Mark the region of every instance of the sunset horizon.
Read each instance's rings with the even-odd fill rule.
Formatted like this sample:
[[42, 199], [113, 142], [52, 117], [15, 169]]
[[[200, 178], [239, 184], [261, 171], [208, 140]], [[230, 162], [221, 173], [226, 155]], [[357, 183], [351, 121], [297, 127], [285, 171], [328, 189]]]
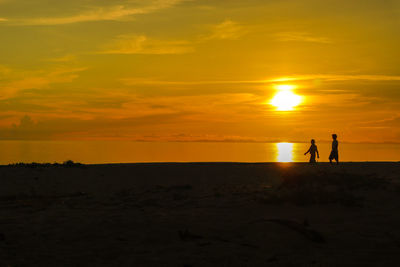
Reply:
[[141, 1], [121, 0], [113, 1], [75, 0], [66, 2], [10, 0], [1, 0], [0, 5], [0, 33], [2, 37], [0, 71], [0, 140], [125, 140], [150, 141], [308, 142], [311, 138], [328, 142], [331, 134], [336, 132], [344, 143], [400, 143], [400, 58], [399, 54], [400, 4], [395, 1], [323, 1], [310, 0], [302, 1], [215, 1], [163, 0]]

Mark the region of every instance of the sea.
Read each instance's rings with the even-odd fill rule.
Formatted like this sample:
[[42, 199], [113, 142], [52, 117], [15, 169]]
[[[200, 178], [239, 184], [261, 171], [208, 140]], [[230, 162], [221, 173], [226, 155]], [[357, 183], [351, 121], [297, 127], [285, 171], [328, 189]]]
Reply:
[[[86, 164], [125, 163], [176, 162], [308, 162], [309, 156], [303, 155], [309, 147], [310, 143], [239, 143], [217, 142], [145, 142], [123, 141], [0, 141], [0, 164], [3, 165], [23, 162], [28, 163], [34, 162], [45, 163], [63, 162], [69, 160]], [[351, 162], [400, 161], [400, 144], [366, 144], [340, 143], [339, 150], [340, 161]], [[331, 143], [319, 143], [318, 147], [320, 154], [319, 162], [328, 162]]]

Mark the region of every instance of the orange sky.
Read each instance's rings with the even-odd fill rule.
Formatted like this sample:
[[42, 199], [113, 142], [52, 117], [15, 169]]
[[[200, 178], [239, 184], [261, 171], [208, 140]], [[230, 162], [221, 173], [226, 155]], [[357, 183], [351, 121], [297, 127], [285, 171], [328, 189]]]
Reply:
[[[102, 139], [191, 141], [195, 140], [238, 141], [307, 141], [312, 138], [329, 141], [331, 132], [336, 132], [341, 140], [349, 142], [400, 142], [400, 2], [395, 0], [355, 0], [351, 1], [283, 0], [279, 1], [251, 0], [246, 1], [232, 0], [117, 0], [113, 1], [101, 0], [0, 0], [0, 139], [49, 140], [71, 139], [94, 140]], [[270, 102], [279, 91], [279, 85], [293, 85], [292, 93], [301, 97], [302, 102], [291, 110], [284, 112]]]

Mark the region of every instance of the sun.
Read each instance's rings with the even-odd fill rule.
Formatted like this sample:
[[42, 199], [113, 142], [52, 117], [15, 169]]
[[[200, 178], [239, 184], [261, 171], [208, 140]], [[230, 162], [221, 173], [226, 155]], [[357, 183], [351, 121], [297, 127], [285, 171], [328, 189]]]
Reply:
[[282, 91], [277, 93], [271, 101], [270, 104], [276, 107], [278, 111], [288, 111], [295, 110], [293, 109], [301, 103], [301, 101], [302, 97], [290, 91]]
[[302, 102], [302, 97], [296, 94], [292, 91], [295, 87], [296, 86], [290, 85], [278, 85], [274, 87], [278, 90], [279, 90], [271, 100], [269, 104], [270, 104], [276, 107], [278, 111], [291, 111]]

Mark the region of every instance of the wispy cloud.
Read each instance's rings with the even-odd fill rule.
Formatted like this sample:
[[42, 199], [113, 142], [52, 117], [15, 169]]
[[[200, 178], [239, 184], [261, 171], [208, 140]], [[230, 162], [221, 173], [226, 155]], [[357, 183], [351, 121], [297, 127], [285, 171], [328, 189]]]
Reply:
[[234, 40], [240, 38], [245, 32], [243, 27], [238, 23], [231, 20], [225, 20], [223, 23], [211, 26], [211, 32], [208, 34], [200, 36], [197, 40], [164, 40], [152, 39], [145, 35], [121, 35], [113, 42], [105, 46], [102, 50], [97, 53], [101, 54], [151, 54], [155, 55], [170, 54], [184, 54], [194, 52], [196, 44], [212, 40]]
[[76, 60], [76, 56], [75, 55], [67, 54], [69, 55], [65, 55], [60, 57], [50, 58], [45, 60], [45, 61], [54, 62], [60, 62], [62, 63], [74, 61]]
[[170, 81], [153, 79], [131, 78], [125, 78], [120, 80], [123, 84], [128, 85], [205, 85], [228, 84], [246, 84], [263, 83], [270, 82], [267, 80], [212, 80], [206, 81], [208, 80], [190, 81]]
[[337, 81], [348, 81], [354, 80], [377, 81], [400, 81], [400, 76], [392, 75], [365, 75], [361, 74], [357, 75], [343, 75], [339, 74], [335, 75], [317, 74], [313, 74], [309, 75], [301, 75], [282, 77], [274, 79], [271, 80], [274, 81], [278, 82], [293, 81], [301, 81], [314, 80]]
[[127, 5], [117, 5], [109, 7], [100, 7], [74, 15], [70, 16], [51, 17], [29, 18], [19, 20], [9, 21], [16, 24], [29, 25], [57, 25], [77, 23], [81, 22], [100, 21], [106, 21], [121, 20], [127, 17], [135, 15], [146, 14], [155, 12], [159, 10], [165, 9], [176, 5], [185, 0], [154, 0], [152, 1], [148, 1], [148, 5], [137, 7], [131, 7], [128, 1]]
[[371, 126], [383, 128], [396, 127], [400, 127], [400, 114], [395, 114], [394, 116], [392, 115], [391, 117], [377, 120], [366, 121], [360, 122], [357, 124], [366, 127]]
[[45, 88], [52, 84], [59, 83], [68, 83], [74, 80], [79, 77], [78, 73], [87, 69], [85, 68], [60, 68], [55, 70], [49, 71], [43, 71], [27, 72], [11, 70], [7, 70], [7, 79], [0, 81], [0, 86], [2, 89], [2, 93], [0, 99], [6, 99], [12, 97], [20, 91], [30, 89], [40, 89]]
[[314, 74], [309, 75], [301, 75], [281, 77], [273, 78], [273, 77], [264, 79], [254, 80], [209, 80], [187, 81], [172, 81], [152, 79], [134, 78], [125, 78], [120, 80], [126, 85], [192, 85], [197, 85], [230, 84], [271, 84], [295, 81], [312, 81], [316, 80], [333, 81], [350, 81], [354, 80], [379, 81], [400, 81], [400, 76], [382, 75], [334, 75]]
[[167, 54], [182, 54], [189, 53], [194, 51], [194, 49], [189, 41], [181, 40], [158, 40], [149, 38], [144, 35], [123, 35], [111, 44], [107, 45], [105, 49], [99, 52], [101, 54], [154, 54], [158, 55]]
[[330, 39], [325, 37], [315, 36], [309, 33], [305, 32], [282, 32], [277, 34], [276, 33], [276, 38], [278, 41], [287, 42], [292, 42], [290, 41], [299, 42], [305, 42], [318, 43], [327, 44], [332, 43], [332, 39], [331, 41]]
[[211, 32], [210, 34], [201, 36], [200, 39], [204, 41], [211, 40], [234, 40], [238, 39], [244, 35], [246, 33], [244, 27], [240, 24], [236, 22], [229, 19], [227, 19], [221, 23], [214, 25], [211, 26]]

